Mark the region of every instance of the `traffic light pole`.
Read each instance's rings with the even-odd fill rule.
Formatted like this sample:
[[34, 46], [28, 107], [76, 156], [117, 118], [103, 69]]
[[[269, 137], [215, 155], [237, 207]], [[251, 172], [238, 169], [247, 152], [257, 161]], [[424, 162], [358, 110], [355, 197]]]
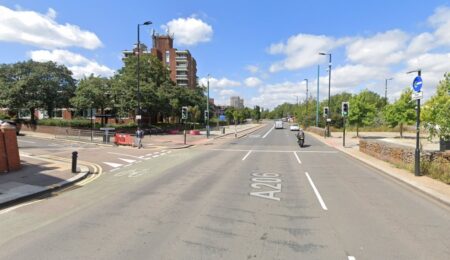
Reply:
[[345, 116], [343, 116], [343, 146], [345, 149], [345, 144], [346, 130], [346, 126], [345, 122], [346, 124]]

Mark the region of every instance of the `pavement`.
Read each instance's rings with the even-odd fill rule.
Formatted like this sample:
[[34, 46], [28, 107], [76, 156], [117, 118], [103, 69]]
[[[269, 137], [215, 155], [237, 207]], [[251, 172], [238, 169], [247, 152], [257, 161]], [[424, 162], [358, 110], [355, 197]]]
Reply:
[[[404, 133], [404, 138], [399, 138], [398, 133], [384, 132], [361, 132], [358, 139], [355, 132], [346, 133], [346, 143], [344, 148], [343, 145], [342, 132], [332, 132], [331, 137], [325, 138], [322, 136], [309, 132], [309, 134], [328, 145], [337, 149], [369, 165], [402, 182], [405, 183], [427, 195], [432, 197], [450, 206], [450, 186], [437, 180], [431, 178], [427, 176], [416, 176], [412, 173], [406, 170], [398, 168], [391, 164], [359, 151], [359, 138], [376, 138], [388, 142], [411, 147], [415, 147], [414, 133]], [[431, 141], [424, 138], [420, 138], [424, 150], [439, 150], [439, 146], [438, 141]]]
[[[41, 156], [31, 154], [21, 153], [21, 162], [22, 168], [18, 171], [0, 174], [0, 208], [2, 208], [32, 199], [41, 195], [75, 183], [85, 178], [89, 173], [89, 168], [84, 165], [79, 165], [80, 171], [76, 174], [71, 173], [71, 163], [62, 158]], [[187, 135], [187, 141], [184, 145], [184, 136], [180, 134], [172, 135], [157, 135], [147, 136], [143, 139], [144, 149], [152, 149], [156, 148], [169, 149], [182, 149], [197, 145], [205, 144], [219, 138], [234, 137], [235, 131], [238, 138], [240, 138], [264, 126], [259, 124], [246, 124], [234, 127], [226, 126], [224, 135], [221, 129], [210, 131], [211, 138], [206, 138], [206, 133], [202, 132], [198, 135]], [[26, 131], [21, 132], [25, 136], [49, 139], [59, 139], [55, 135]], [[80, 141], [71, 140], [71, 142], [77, 142], [84, 143], [87, 141], [79, 140]], [[95, 144], [101, 146], [106, 144]]]

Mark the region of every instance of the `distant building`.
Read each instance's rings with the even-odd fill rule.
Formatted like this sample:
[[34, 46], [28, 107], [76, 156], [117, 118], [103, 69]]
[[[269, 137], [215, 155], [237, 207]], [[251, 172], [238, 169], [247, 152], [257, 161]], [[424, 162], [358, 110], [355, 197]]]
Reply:
[[244, 108], [244, 99], [243, 99], [238, 96], [234, 96], [230, 97], [230, 106], [236, 108], [240, 108], [238, 109]]
[[[197, 86], [197, 66], [196, 61], [188, 50], [178, 50], [173, 47], [173, 35], [161, 35], [153, 33], [152, 38], [152, 49], [149, 51], [146, 45], [141, 43], [139, 51], [143, 54], [151, 54], [155, 56], [169, 69], [171, 80], [179, 86], [194, 88]], [[123, 53], [125, 58], [138, 53], [137, 48], [137, 43], [132, 51], [123, 51]]]

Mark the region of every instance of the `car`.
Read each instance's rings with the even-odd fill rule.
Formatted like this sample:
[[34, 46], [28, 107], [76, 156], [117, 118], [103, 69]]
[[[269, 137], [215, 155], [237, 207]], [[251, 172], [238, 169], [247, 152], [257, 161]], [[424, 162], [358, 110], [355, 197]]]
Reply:
[[275, 129], [283, 129], [283, 122], [281, 120], [277, 120], [276, 122], [275, 120]]
[[290, 126], [290, 131], [299, 131], [300, 129], [299, 125], [297, 124], [293, 124], [291, 125]]
[[15, 127], [16, 129], [16, 133], [18, 136], [21, 129], [21, 124], [17, 124], [15, 121], [9, 120], [0, 120], [0, 125], [7, 123]]

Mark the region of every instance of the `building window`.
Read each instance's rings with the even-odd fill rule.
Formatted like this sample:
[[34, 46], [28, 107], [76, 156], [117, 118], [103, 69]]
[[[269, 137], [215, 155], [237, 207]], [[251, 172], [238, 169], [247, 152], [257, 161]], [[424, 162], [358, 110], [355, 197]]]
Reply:
[[167, 65], [171, 64], [170, 63], [170, 51], [168, 50], [166, 50], [165, 55], [165, 60]]

